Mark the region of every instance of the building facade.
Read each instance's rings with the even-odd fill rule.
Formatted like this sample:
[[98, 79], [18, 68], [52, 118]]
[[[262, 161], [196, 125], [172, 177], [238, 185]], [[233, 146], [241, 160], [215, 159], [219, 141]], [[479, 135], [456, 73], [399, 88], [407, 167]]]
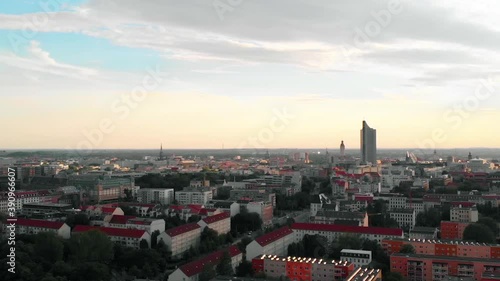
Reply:
[[293, 232], [289, 227], [284, 227], [259, 237], [246, 246], [246, 260], [249, 261], [258, 256], [265, 255], [273, 255], [286, 256], [288, 253], [288, 246], [295, 242]]
[[143, 189], [139, 189], [137, 195], [138, 201], [141, 203], [149, 204], [150, 203], [156, 203], [164, 205], [168, 205], [173, 203], [174, 197], [174, 189], [164, 189], [156, 188], [158, 189], [150, 188], [145, 188]]
[[363, 121], [362, 126], [360, 137], [361, 143], [361, 158], [362, 162], [366, 163], [370, 163], [376, 166], [377, 162], [376, 130], [369, 127], [365, 120]]
[[172, 253], [172, 257], [177, 258], [181, 258], [183, 254], [187, 251], [189, 251], [191, 247], [195, 248], [199, 246], [201, 235], [201, 230], [200, 226], [196, 223], [192, 223], [183, 225], [169, 229], [162, 233], [158, 237], [158, 242], [162, 240], [168, 247]]

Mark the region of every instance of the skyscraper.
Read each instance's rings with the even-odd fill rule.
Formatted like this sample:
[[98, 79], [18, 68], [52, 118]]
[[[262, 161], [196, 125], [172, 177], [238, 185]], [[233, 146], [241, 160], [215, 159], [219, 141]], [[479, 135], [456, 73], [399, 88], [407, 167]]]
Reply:
[[343, 140], [341, 141], [340, 150], [340, 155], [341, 157], [345, 157], [345, 145]]
[[365, 120], [362, 124], [361, 135], [360, 139], [361, 141], [361, 158], [362, 162], [367, 163], [369, 162], [373, 164], [377, 164], [376, 141], [376, 130], [369, 127]]

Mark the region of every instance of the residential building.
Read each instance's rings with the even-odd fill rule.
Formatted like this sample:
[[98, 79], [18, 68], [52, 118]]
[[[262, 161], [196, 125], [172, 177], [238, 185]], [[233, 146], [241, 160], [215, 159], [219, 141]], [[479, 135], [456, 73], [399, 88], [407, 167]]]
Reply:
[[232, 218], [233, 217], [240, 213], [240, 206], [237, 202], [229, 200], [230, 201], [222, 200], [211, 200], [213, 201], [209, 201], [206, 205], [207, 208], [214, 208], [219, 209], [224, 212], [229, 212]]
[[191, 223], [169, 229], [162, 233], [157, 237], [158, 241], [163, 240], [168, 247], [172, 252], [172, 258], [181, 258], [183, 254], [187, 251], [189, 251], [191, 247], [196, 248], [199, 246], [201, 234], [201, 227], [196, 223]]
[[355, 269], [355, 264], [345, 261], [325, 260], [318, 258], [284, 257], [280, 257], [275, 255], [262, 255], [252, 260], [252, 266], [255, 273], [264, 273], [267, 278], [279, 278], [286, 277], [290, 280], [313, 281], [345, 280]]
[[369, 266], [368, 265], [372, 262], [372, 252], [370, 251], [358, 250], [348, 249], [345, 249], [341, 250], [341, 255], [340, 260], [342, 261], [346, 261], [354, 264], [356, 268]]
[[114, 242], [122, 245], [128, 247], [139, 249], [141, 240], [145, 240], [150, 247], [151, 243], [151, 237], [149, 233], [145, 230], [131, 229], [115, 228], [109, 227], [103, 227], [80, 225], [74, 226], [73, 233], [76, 234], [86, 232], [93, 230], [97, 230], [102, 232], [108, 236], [110, 240]]
[[458, 280], [489, 280], [483, 277], [500, 271], [500, 260], [496, 260], [481, 258], [466, 257], [440, 256], [413, 254], [401, 254], [397, 253], [390, 256], [390, 271], [400, 273], [406, 280], [415, 281], [449, 280], [454, 277]]
[[477, 222], [479, 217], [478, 215], [478, 211], [476, 207], [464, 207], [461, 205], [457, 206], [459, 207], [452, 207], [450, 210], [450, 219], [452, 222], [471, 223]]
[[500, 259], [500, 245], [496, 244], [491, 244], [457, 241], [426, 240], [414, 239], [384, 239], [382, 242], [383, 249], [389, 254], [398, 253], [403, 245], [408, 244], [412, 245], [416, 254], [424, 255], [443, 256], [466, 257], [473, 258]]
[[237, 201], [242, 199], [254, 201], [266, 201], [271, 202], [272, 206], [275, 207], [276, 205], [276, 194], [273, 192], [269, 192], [265, 189], [234, 189], [230, 191], [230, 199], [233, 200]]
[[227, 251], [231, 258], [231, 264], [234, 271], [241, 262], [242, 260], [242, 254], [240, 250], [235, 246], [228, 247], [229, 248], [215, 252], [198, 260], [185, 264], [176, 269], [173, 273], [169, 275], [169, 280], [178, 281], [198, 281], [199, 274], [201, 273], [206, 266], [212, 266], [215, 268], [221, 259], [225, 251]]
[[351, 281], [378, 281], [382, 280], [382, 271], [378, 269], [358, 268], [348, 276], [346, 280]]
[[182, 191], [176, 191], [175, 194], [175, 198], [180, 205], [197, 204], [203, 205], [207, 204], [210, 200], [212, 200], [213, 195], [212, 191], [198, 190], [184, 190]]
[[310, 220], [312, 223], [325, 224], [334, 224], [349, 225], [369, 227], [369, 221], [368, 216], [366, 212], [351, 212], [341, 211], [323, 210], [317, 212], [316, 216], [311, 217]]
[[80, 192], [81, 201], [85, 204], [94, 204], [104, 202], [110, 202], [125, 198], [125, 190], [132, 190], [135, 186], [134, 178], [122, 178], [99, 175], [84, 175], [80, 176], [73, 176], [68, 179], [68, 184], [76, 187]]
[[220, 235], [221, 234], [227, 234], [231, 229], [231, 218], [230, 214], [226, 212], [222, 212], [222, 213], [215, 215], [207, 217], [199, 221], [198, 224], [201, 228], [202, 231], [207, 227], [215, 231]]
[[264, 226], [269, 226], [273, 224], [273, 207], [271, 203], [269, 202], [260, 201], [256, 202], [249, 202], [247, 205], [247, 209], [249, 213], [257, 213], [260, 217], [262, 220]]
[[40, 220], [35, 220], [20, 218], [18, 218], [16, 222], [16, 230], [18, 234], [36, 234], [42, 232], [51, 232], [65, 239], [69, 239], [71, 235], [71, 229], [68, 225], [63, 222], [50, 221]]
[[125, 228], [132, 229], [137, 229], [144, 230], [151, 234], [156, 231], [158, 231], [162, 234], [165, 230], [165, 220], [161, 219], [139, 218], [129, 218], [125, 224]]
[[365, 227], [328, 224], [300, 223], [294, 223], [291, 227], [294, 233], [294, 242], [298, 242], [302, 240], [305, 235], [318, 235], [326, 237], [329, 243], [331, 243], [341, 235], [358, 235], [362, 239], [367, 239], [376, 241], [380, 244], [384, 238], [403, 238], [404, 236], [403, 230], [398, 228]]
[[67, 211], [72, 209], [72, 205], [70, 204], [51, 203], [49, 202], [37, 202], [35, 203], [24, 203], [22, 209], [22, 213], [27, 216], [30, 217], [39, 214], [54, 213], [52, 212], [59, 213], [63, 213]]
[[361, 143], [361, 161], [364, 163], [370, 163], [373, 165], [377, 165], [377, 155], [376, 134], [376, 130], [369, 127], [366, 121], [363, 121], [362, 126], [360, 137]]
[[427, 239], [432, 240], [437, 238], [438, 229], [434, 227], [415, 227], [410, 231], [409, 236], [410, 239]]
[[250, 261], [254, 258], [261, 255], [272, 255], [286, 256], [288, 253], [288, 246], [294, 242], [294, 234], [292, 230], [288, 227], [284, 227], [269, 233], [263, 235], [257, 238], [246, 246], [246, 260]]
[[144, 188], [138, 190], [137, 198], [140, 203], [156, 203], [164, 205], [168, 205], [173, 203], [174, 197], [174, 189], [149, 188]]
[[411, 208], [402, 208], [400, 209], [392, 209], [389, 213], [391, 218], [397, 221], [400, 227], [404, 229], [411, 230], [415, 227], [416, 223], [416, 216], [415, 209]]
[[440, 227], [441, 235], [441, 239], [446, 240], [462, 240], [463, 238], [463, 233], [465, 229], [470, 223], [464, 222], [441, 221]]

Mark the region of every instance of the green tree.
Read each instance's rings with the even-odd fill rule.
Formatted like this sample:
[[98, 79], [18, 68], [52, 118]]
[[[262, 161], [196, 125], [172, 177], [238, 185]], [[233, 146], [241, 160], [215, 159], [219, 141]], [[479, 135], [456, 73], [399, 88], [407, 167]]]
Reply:
[[206, 265], [205, 265], [202, 271], [199, 276], [199, 281], [209, 281], [214, 278], [215, 278], [216, 274], [215, 270], [213, 269], [213, 265], [209, 264], [208, 264]]
[[159, 230], [155, 230], [151, 235], [151, 247], [152, 249], [156, 249], [157, 248], [157, 244], [158, 236], [160, 235], [160, 231]]
[[253, 276], [254, 272], [253, 267], [251, 262], [244, 260], [236, 267], [236, 274], [238, 277], [242, 277]]
[[383, 281], [403, 281], [405, 280], [403, 276], [400, 273], [388, 272], [387, 273], [383, 275]]
[[103, 233], [97, 230], [92, 230], [90, 231], [76, 234], [71, 237], [68, 244], [69, 248], [68, 250], [69, 252], [70, 260], [76, 262], [94, 262], [107, 263], [113, 259], [114, 253], [114, 245], [112, 241]]
[[463, 236], [463, 240], [471, 241], [481, 243], [495, 243], [496, 239], [494, 234], [489, 227], [483, 224], [478, 223], [474, 223], [467, 226], [464, 231]]
[[41, 232], [43, 233], [38, 233], [35, 237], [34, 249], [40, 259], [42, 263], [51, 265], [57, 262], [62, 260], [63, 258], [64, 245], [60, 238], [53, 233], [45, 232]]
[[216, 271], [218, 275], [228, 276], [232, 276], [234, 274], [231, 262], [231, 258], [229, 252], [225, 250], [217, 266], [216, 267]]
[[141, 239], [139, 245], [140, 249], [147, 249], [149, 248], [149, 244], [148, 243], [145, 239]]
[[479, 219], [477, 223], [482, 224], [488, 227], [493, 233], [495, 237], [498, 237], [499, 233], [499, 230], [497, 222], [492, 218], [490, 217], [481, 217], [483, 218]]
[[415, 251], [415, 247], [414, 249], [413, 245], [409, 244], [404, 244], [400, 249], [399, 253], [415, 254], [416, 253]]

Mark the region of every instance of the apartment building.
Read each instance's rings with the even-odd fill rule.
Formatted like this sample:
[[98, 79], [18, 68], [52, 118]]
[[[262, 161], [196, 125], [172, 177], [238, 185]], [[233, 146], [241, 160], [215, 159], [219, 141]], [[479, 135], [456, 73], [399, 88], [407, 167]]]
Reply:
[[390, 214], [390, 218], [396, 220], [401, 228], [406, 229], [411, 231], [415, 226], [416, 224], [416, 214], [415, 209], [411, 208], [394, 208], [396, 209], [391, 209]]
[[382, 241], [382, 248], [389, 254], [398, 253], [403, 245], [408, 244], [413, 246], [416, 254], [425, 255], [442, 256], [465, 257], [473, 258], [496, 259], [500, 259], [500, 245], [496, 244], [476, 243], [472, 242], [456, 241], [427, 240], [415, 239], [386, 239]]
[[215, 208], [225, 212], [229, 212], [232, 218], [233, 217], [240, 213], [240, 206], [237, 202], [229, 200], [228, 201], [224, 200], [212, 200], [207, 203], [205, 207], [208, 208]]
[[457, 206], [459, 207], [452, 207], [450, 210], [450, 221], [455, 222], [468, 223], [472, 223], [477, 222], [479, 218], [479, 214], [477, 209], [474, 205], [474, 207], [465, 207], [462, 205]]
[[269, 278], [277, 278], [286, 277], [290, 280], [313, 281], [345, 280], [355, 269], [355, 264], [345, 261], [325, 260], [318, 258], [284, 257], [279, 257], [275, 255], [262, 255], [252, 260], [252, 266], [255, 273], [264, 273]]
[[440, 226], [441, 235], [441, 239], [448, 240], [461, 240], [463, 239], [463, 235], [465, 228], [471, 223], [463, 222], [462, 222], [441, 221]]
[[176, 191], [175, 194], [175, 198], [180, 205], [196, 204], [203, 205], [207, 204], [210, 200], [212, 200], [213, 195], [212, 191], [196, 190], [184, 190], [182, 191]]
[[338, 211], [326, 210], [322, 210], [317, 212], [316, 216], [312, 216], [309, 220], [313, 223], [324, 224], [332, 224], [351, 225], [369, 227], [369, 221], [368, 216], [366, 212], [354, 212]]
[[109, 221], [105, 225], [111, 227], [120, 228], [135, 229], [144, 230], [151, 234], [156, 231], [158, 231], [161, 233], [165, 231], [165, 220], [161, 219], [138, 218], [133, 216], [113, 215]]
[[403, 238], [404, 236], [403, 230], [398, 228], [365, 227], [328, 224], [298, 223], [294, 223], [291, 227], [294, 233], [294, 242], [298, 242], [302, 240], [305, 235], [318, 235], [326, 237], [329, 243], [331, 243], [341, 235], [351, 234], [352, 235], [359, 235], [361, 239], [367, 239], [376, 241], [380, 244], [384, 238]]
[[192, 247], [195, 248], [199, 246], [201, 234], [201, 227], [196, 223], [192, 223], [184, 225], [169, 229], [162, 233], [157, 237], [158, 241], [163, 240], [168, 247], [172, 252], [172, 257], [177, 258], [181, 258], [183, 254], [187, 251]]
[[150, 247], [151, 243], [151, 237], [149, 233], [144, 230], [132, 229], [128, 229], [107, 227], [103, 227], [80, 225], [74, 226], [73, 233], [76, 234], [86, 232], [93, 230], [97, 230], [102, 232], [108, 236], [110, 240], [114, 242], [122, 245], [128, 247], [139, 249], [141, 240], [145, 240]]
[[410, 239], [437, 239], [438, 229], [434, 227], [416, 227], [410, 231], [409, 236]]
[[295, 242], [293, 232], [289, 227], [284, 227], [279, 229], [261, 236], [257, 238], [246, 246], [246, 260], [249, 261], [258, 256], [265, 255], [273, 255], [286, 256], [288, 253], [288, 246]]
[[354, 264], [355, 268], [364, 267], [368, 266], [372, 261], [372, 252], [370, 251], [358, 250], [348, 249], [344, 249], [341, 251], [341, 255], [340, 260], [342, 261], [346, 261]]
[[482, 258], [444, 256], [440, 256], [413, 254], [401, 254], [397, 253], [390, 256], [390, 268], [391, 272], [400, 273], [406, 280], [413, 281], [456, 280], [476, 280], [481, 281], [492, 280], [485, 276], [500, 272], [500, 260], [494, 260]]
[[200, 274], [206, 266], [212, 266], [215, 268], [219, 262], [226, 251], [228, 252], [231, 258], [231, 263], [234, 271], [241, 262], [243, 257], [243, 256], [240, 250], [235, 246], [228, 247], [229, 248], [215, 252], [198, 260], [183, 265], [176, 269], [173, 273], [169, 275], [169, 280], [180, 281], [198, 281]]
[[382, 277], [382, 271], [378, 269], [360, 268], [358, 268], [348, 276], [346, 280], [351, 281], [378, 281], [383, 280]]
[[65, 239], [69, 239], [71, 235], [71, 229], [68, 225], [63, 222], [48, 221], [42, 220], [35, 220], [20, 218], [18, 218], [16, 224], [16, 230], [18, 234], [36, 234], [42, 232], [51, 232]]
[[231, 218], [230, 214], [226, 212], [222, 212], [222, 213], [207, 217], [199, 221], [198, 224], [200, 226], [202, 231], [207, 227], [215, 231], [220, 235], [221, 234], [227, 234], [231, 229]]
[[273, 207], [271, 203], [269, 202], [259, 201], [257, 202], [249, 202], [246, 207], [249, 213], [257, 213], [260, 217], [262, 220], [264, 226], [269, 226], [273, 224]]
[[99, 175], [85, 175], [83, 176], [74, 176], [68, 179], [69, 185], [75, 186], [81, 193], [81, 200], [85, 203], [95, 204], [97, 203], [115, 201], [125, 197], [125, 190], [131, 190], [135, 188], [135, 183], [133, 178], [121, 178]]
[[138, 202], [147, 204], [151, 203], [155, 203], [165, 205], [173, 204], [172, 203], [174, 199], [174, 189], [147, 188], [143, 188], [145, 189], [139, 189], [137, 193], [137, 196]]

